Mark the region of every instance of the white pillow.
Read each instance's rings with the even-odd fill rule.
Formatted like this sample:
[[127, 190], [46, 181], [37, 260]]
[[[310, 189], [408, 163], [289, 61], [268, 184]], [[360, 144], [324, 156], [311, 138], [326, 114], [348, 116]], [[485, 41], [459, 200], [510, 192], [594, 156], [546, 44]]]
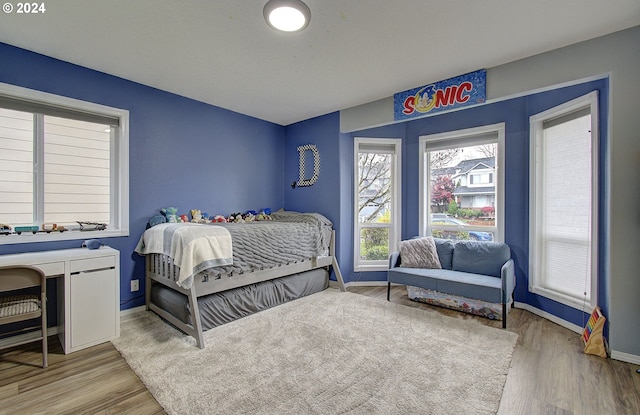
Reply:
[[415, 268], [442, 269], [439, 259], [435, 243], [433, 237], [421, 237], [400, 242], [400, 250], [401, 266], [406, 267]]

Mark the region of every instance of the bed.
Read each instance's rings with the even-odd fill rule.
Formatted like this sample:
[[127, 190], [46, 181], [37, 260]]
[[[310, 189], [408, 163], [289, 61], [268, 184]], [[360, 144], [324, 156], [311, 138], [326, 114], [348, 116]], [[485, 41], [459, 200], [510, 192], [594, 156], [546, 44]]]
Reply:
[[[215, 326], [252, 313], [327, 288], [329, 267], [333, 269], [340, 289], [345, 292], [344, 282], [335, 256], [335, 232], [330, 221], [322, 215], [315, 213], [300, 213], [280, 210], [271, 214], [271, 220], [246, 223], [167, 223], [154, 226], [144, 232], [135, 250], [138, 254], [146, 256], [146, 307], [187, 334], [194, 337], [199, 348], [205, 348], [203, 331]], [[219, 309], [231, 305], [234, 313]]]

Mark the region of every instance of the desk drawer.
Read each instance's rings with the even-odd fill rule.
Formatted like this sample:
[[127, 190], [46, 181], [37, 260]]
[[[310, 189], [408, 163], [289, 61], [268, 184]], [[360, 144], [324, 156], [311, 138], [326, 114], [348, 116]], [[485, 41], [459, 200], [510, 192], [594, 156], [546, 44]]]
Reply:
[[91, 258], [74, 260], [70, 260], [70, 273], [75, 273], [85, 271], [97, 270], [102, 269], [111, 268], [115, 267], [116, 263], [115, 264], [116, 258], [112, 255], [107, 256]]

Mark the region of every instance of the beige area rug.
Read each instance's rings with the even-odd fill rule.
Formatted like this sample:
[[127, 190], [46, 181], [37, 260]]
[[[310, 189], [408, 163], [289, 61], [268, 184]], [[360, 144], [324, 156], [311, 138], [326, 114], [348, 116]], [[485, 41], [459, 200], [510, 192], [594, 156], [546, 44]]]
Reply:
[[196, 348], [194, 339], [179, 332], [150, 312], [142, 311], [123, 318], [121, 325], [121, 337], [112, 342], [168, 414], [492, 414], [497, 412], [517, 337], [515, 333], [488, 327], [477, 322], [454, 319], [437, 313], [395, 304], [351, 293], [329, 289], [264, 311], [205, 332], [206, 349]]

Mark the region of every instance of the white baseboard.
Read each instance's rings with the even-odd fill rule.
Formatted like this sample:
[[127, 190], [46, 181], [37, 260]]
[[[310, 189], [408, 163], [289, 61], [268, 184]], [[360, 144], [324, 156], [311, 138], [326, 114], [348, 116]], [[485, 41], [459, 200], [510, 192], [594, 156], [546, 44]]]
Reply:
[[584, 328], [576, 325], [544, 311], [525, 303], [515, 302], [514, 308], [523, 309], [548, 320], [552, 322], [568, 329], [578, 334], [582, 334]]
[[640, 356], [617, 351], [613, 350], [610, 351], [611, 357], [611, 358], [617, 360], [637, 365], [640, 365]]
[[[534, 314], [544, 318], [581, 335], [584, 329], [584, 328], [557, 317], [530, 305], [525, 303], [515, 302], [515, 308], [526, 310]], [[640, 356], [630, 354], [613, 350], [610, 350], [610, 357], [613, 359], [633, 364], [640, 365]]]
[[[40, 334], [40, 330], [37, 330], [5, 338], [0, 340], [0, 348], [6, 348], [15, 346], [30, 341], [36, 341]], [[145, 310], [145, 305], [137, 307], [120, 311], [120, 317], [125, 316], [136, 312]], [[52, 326], [47, 328], [47, 336], [53, 336], [59, 334], [58, 326]]]
[[[363, 287], [370, 286], [383, 286], [387, 287], [388, 283], [387, 281], [353, 281], [345, 284], [346, 287], [352, 286], [356, 287], [357, 286]], [[393, 284], [391, 285], [395, 285], [397, 284]]]
[[145, 307], [147, 306], [144, 305], [140, 306], [120, 311], [120, 316], [122, 317], [141, 311], [143, 311], [147, 308]]
[[[345, 288], [360, 286], [362, 287], [369, 286], [387, 286], [387, 281], [353, 281], [351, 282], [347, 282], [344, 284]], [[332, 288], [336, 288], [339, 289], [339, 285], [336, 281], [330, 280], [328, 285]], [[393, 284], [391, 285], [395, 285], [397, 284]]]

